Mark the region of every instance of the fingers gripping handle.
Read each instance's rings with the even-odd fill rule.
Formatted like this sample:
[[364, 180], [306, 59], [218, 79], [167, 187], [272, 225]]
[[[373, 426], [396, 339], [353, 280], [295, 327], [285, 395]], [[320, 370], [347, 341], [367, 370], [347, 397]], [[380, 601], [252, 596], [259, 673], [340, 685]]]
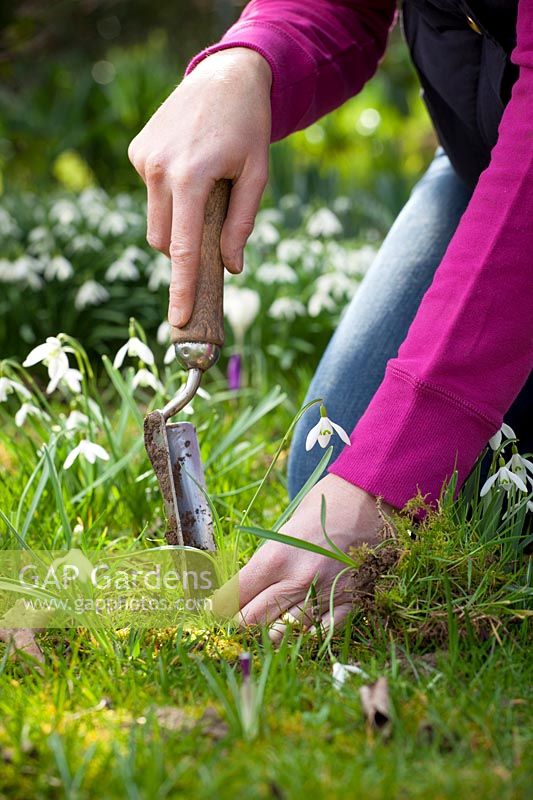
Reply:
[[231, 189], [231, 180], [218, 180], [209, 195], [205, 210], [196, 296], [191, 317], [184, 327], [172, 327], [171, 337], [174, 344], [189, 342], [208, 343], [222, 347], [224, 340], [223, 295], [224, 267], [220, 250], [220, 239], [222, 227], [226, 217]]

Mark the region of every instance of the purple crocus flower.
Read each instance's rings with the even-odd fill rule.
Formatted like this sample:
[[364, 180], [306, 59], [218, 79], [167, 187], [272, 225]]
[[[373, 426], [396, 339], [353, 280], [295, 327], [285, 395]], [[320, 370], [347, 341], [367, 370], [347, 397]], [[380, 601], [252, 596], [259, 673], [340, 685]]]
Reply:
[[228, 388], [233, 391], [240, 389], [241, 385], [241, 358], [240, 354], [232, 354], [229, 359], [227, 369]]
[[240, 665], [244, 681], [249, 680], [251, 674], [251, 670], [252, 658], [251, 653], [245, 652], [240, 655], [239, 658]]

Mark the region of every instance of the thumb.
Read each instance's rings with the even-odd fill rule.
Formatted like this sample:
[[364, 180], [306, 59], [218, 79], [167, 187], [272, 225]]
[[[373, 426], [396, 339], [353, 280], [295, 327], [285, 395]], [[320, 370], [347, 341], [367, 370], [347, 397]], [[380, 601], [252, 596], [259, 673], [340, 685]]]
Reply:
[[243, 250], [247, 240], [253, 229], [255, 219], [262, 195], [268, 179], [268, 168], [265, 163], [265, 167], [245, 169], [233, 186], [231, 193], [227, 216], [222, 229], [220, 242], [222, 258], [226, 268], [230, 272], [236, 274], [242, 271], [243, 265]]

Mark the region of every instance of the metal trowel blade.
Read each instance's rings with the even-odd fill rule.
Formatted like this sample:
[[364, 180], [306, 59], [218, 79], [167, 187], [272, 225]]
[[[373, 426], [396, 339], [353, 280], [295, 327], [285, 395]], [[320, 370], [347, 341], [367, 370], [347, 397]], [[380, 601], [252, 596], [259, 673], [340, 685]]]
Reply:
[[189, 422], [167, 423], [160, 411], [153, 411], [144, 420], [144, 436], [146, 449], [158, 481], [164, 502], [168, 525], [166, 537], [169, 544], [183, 545], [210, 551], [215, 550], [212, 514], [205, 495], [205, 480], [195, 427]]

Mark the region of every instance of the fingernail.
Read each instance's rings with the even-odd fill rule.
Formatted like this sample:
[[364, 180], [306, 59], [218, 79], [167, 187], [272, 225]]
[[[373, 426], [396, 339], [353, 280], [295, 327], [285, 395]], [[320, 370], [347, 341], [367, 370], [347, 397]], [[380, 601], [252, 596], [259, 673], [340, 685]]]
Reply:
[[172, 306], [169, 309], [168, 319], [171, 325], [175, 327], [181, 327], [183, 324], [183, 315], [179, 308]]

